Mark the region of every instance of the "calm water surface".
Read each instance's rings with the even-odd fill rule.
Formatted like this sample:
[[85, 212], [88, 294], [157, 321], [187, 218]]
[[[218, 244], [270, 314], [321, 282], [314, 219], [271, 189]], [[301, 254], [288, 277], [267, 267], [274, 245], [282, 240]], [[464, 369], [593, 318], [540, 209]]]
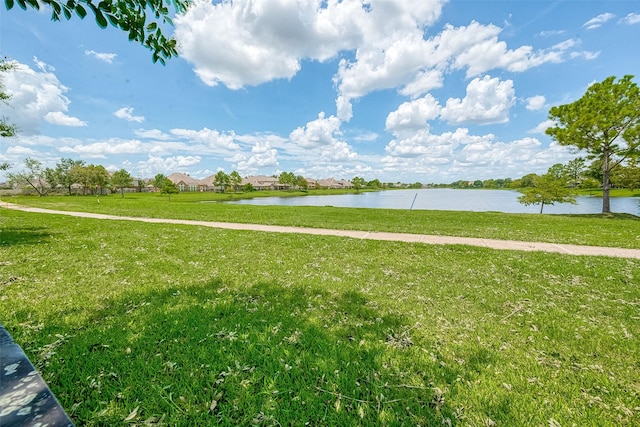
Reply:
[[[420, 210], [492, 211], [508, 213], [539, 213], [540, 205], [526, 206], [520, 204], [517, 199], [522, 193], [508, 190], [475, 190], [453, 189], [423, 189], [421, 190], [395, 190], [354, 194], [297, 197], [269, 197], [235, 201], [226, 203], [262, 205], [305, 206], [325, 206], [400, 209], [409, 209]], [[545, 205], [543, 213], [552, 214], [591, 214], [600, 213], [602, 208], [602, 199], [598, 197], [577, 197], [577, 205], [567, 204]], [[611, 198], [611, 212], [628, 213], [640, 216], [640, 199], [629, 197]]]

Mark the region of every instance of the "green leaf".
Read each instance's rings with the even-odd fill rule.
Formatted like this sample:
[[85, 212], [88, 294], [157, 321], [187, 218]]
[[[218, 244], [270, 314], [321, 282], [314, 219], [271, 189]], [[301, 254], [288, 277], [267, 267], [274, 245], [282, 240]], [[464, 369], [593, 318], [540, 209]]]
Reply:
[[53, 14], [57, 21], [57, 19], [59, 19], [60, 14], [62, 11], [62, 9], [58, 2], [51, 2], [50, 4], [53, 9]]
[[176, 10], [178, 13], [186, 11], [189, 4], [189, 2], [187, 1], [180, 1], [178, 0], [174, 2], [174, 6]]
[[[90, 11], [94, 14], [97, 25], [101, 28], [111, 25], [127, 33], [129, 40], [137, 42], [150, 49], [154, 54], [152, 58], [154, 62], [165, 63], [164, 59], [177, 56], [175, 42], [165, 37], [161, 25], [165, 23], [174, 24], [169, 16], [170, 12], [182, 13], [190, 3], [190, 1], [180, 0], [5, 0], [6, 9], [11, 10], [16, 4], [23, 9], [32, 8], [38, 10], [43, 6], [51, 6], [51, 19], [56, 21], [64, 18], [69, 19], [75, 14], [83, 20]], [[148, 37], [148, 33], [152, 33], [153, 37]], [[157, 19], [153, 19], [154, 14]]]
[[118, 20], [114, 15], [108, 14], [107, 17], [112, 26], [121, 28], [122, 30], [127, 31], [128, 31], [128, 26]]
[[78, 3], [75, 7], [75, 11], [78, 16], [82, 19], [84, 19], [87, 13], [83, 6], [79, 4]]
[[108, 26], [108, 24], [107, 20], [101, 11], [97, 9], [95, 9], [95, 15], [96, 21], [99, 26], [104, 29]]

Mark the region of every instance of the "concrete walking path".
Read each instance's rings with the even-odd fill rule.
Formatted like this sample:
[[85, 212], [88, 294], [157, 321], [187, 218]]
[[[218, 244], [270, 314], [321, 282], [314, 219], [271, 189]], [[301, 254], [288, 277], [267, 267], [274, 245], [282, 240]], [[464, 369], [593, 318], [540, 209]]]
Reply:
[[536, 251], [560, 253], [572, 255], [601, 256], [640, 259], [640, 249], [632, 249], [534, 242], [446, 236], [385, 232], [371, 232], [352, 230], [346, 230], [251, 224], [156, 218], [132, 217], [83, 212], [75, 212], [46, 209], [23, 206], [5, 202], [1, 202], [0, 207], [28, 212], [65, 215], [76, 217], [112, 220], [122, 220], [152, 223], [192, 225], [224, 229], [278, 233], [292, 233], [334, 236], [361, 239], [447, 245], [448, 244], [456, 244], [490, 248], [502, 250]]

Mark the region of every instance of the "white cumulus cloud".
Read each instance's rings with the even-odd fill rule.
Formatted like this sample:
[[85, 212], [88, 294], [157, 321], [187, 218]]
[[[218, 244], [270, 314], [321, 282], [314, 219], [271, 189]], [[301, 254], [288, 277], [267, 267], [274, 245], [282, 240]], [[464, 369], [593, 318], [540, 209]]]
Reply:
[[135, 108], [129, 107], [123, 107], [114, 112], [114, 116], [127, 121], [141, 123], [146, 119], [142, 116], [135, 116], [133, 113]]
[[466, 97], [462, 99], [456, 98], [449, 98], [441, 112], [441, 118], [452, 124], [469, 123], [484, 124], [509, 122], [509, 110], [515, 101], [515, 91], [511, 80], [500, 81], [498, 78], [493, 78], [486, 76], [481, 79], [477, 78], [473, 79], [467, 87]]
[[402, 138], [399, 138], [390, 142], [384, 150], [392, 157], [404, 157], [411, 158], [423, 156], [427, 156], [433, 162], [439, 163], [444, 159], [450, 158], [459, 146], [469, 144], [483, 140], [491, 140], [495, 137], [490, 134], [483, 136], [470, 135], [468, 129], [464, 128], [459, 128], [452, 132], [446, 132], [439, 135], [430, 133], [429, 128], [424, 128]]
[[35, 70], [27, 65], [14, 61], [15, 68], [3, 74], [3, 83], [6, 93], [12, 97], [9, 106], [0, 102], [0, 115], [6, 116], [8, 121], [16, 125], [21, 135], [31, 135], [39, 133], [39, 126], [44, 121], [48, 123], [60, 126], [85, 127], [87, 123], [68, 114], [71, 102], [65, 94], [70, 90], [57, 79], [54, 68], [34, 57]]
[[350, 161], [354, 160], [358, 158], [358, 154], [352, 150], [352, 148], [346, 142], [342, 141], [336, 141], [329, 147], [327, 147], [322, 150], [321, 158], [325, 161], [336, 162], [341, 162]]
[[409, 96], [412, 98], [416, 98], [428, 92], [433, 89], [439, 88], [443, 86], [444, 78], [443, 70], [433, 69], [431, 70], [425, 70], [419, 71], [411, 82], [407, 83], [404, 87], [399, 90], [399, 93], [405, 96]]
[[85, 55], [92, 56], [98, 59], [99, 60], [109, 64], [113, 63], [113, 62], [117, 56], [117, 54], [111, 53], [105, 53], [97, 52], [93, 50], [85, 50]]
[[5, 154], [8, 156], [31, 156], [35, 155], [40, 153], [39, 152], [30, 148], [26, 147], [18, 146], [11, 146], [9, 147], [8, 147]]
[[166, 140], [170, 139], [170, 136], [160, 130], [156, 129], [136, 129], [134, 132], [135, 135], [140, 138], [159, 140]]
[[465, 177], [476, 179], [483, 179], [501, 177], [517, 178], [527, 173], [540, 173], [545, 171], [551, 163], [565, 162], [575, 157], [570, 148], [553, 143], [546, 147], [536, 138], [528, 137], [511, 141], [500, 141], [494, 134], [472, 135], [467, 128], [459, 128], [454, 131], [441, 134], [432, 134], [425, 128], [390, 142], [386, 148], [387, 155], [380, 160], [383, 170], [395, 176], [401, 176], [407, 172], [437, 176], [437, 182], [447, 182]]
[[258, 141], [252, 148], [250, 155], [242, 153], [237, 153], [227, 161], [233, 162], [236, 168], [242, 175], [246, 175], [258, 173], [259, 170], [270, 167], [276, 169], [279, 167], [278, 158], [278, 151], [272, 147], [268, 141]]
[[591, 19], [582, 25], [587, 29], [590, 30], [598, 28], [615, 17], [615, 15], [611, 13], [603, 13]]
[[[387, 44], [371, 46], [365, 45], [357, 48], [354, 60], [341, 60], [334, 80], [338, 89], [339, 111], [349, 111], [349, 102], [376, 90], [398, 88], [401, 94], [415, 98], [432, 89], [442, 87], [447, 71], [465, 68], [468, 79], [494, 69], [503, 69], [513, 72], [521, 72], [548, 63], [555, 63], [570, 59], [578, 42], [570, 39], [545, 49], [534, 50], [532, 46], [521, 46], [510, 50], [505, 42], [498, 39], [502, 29], [494, 25], [483, 25], [474, 21], [467, 26], [455, 27], [447, 24], [440, 33], [426, 39], [420, 29], [406, 29], [402, 37], [389, 40]], [[338, 115], [345, 121], [350, 118], [346, 115]]]
[[626, 24], [631, 25], [640, 24], [640, 14], [634, 13], [630, 13], [624, 17], [621, 21]]
[[237, 0], [212, 4], [208, 1], [195, 1], [185, 14], [175, 18], [176, 37], [179, 41], [181, 56], [194, 65], [194, 72], [208, 85], [224, 84], [230, 88], [236, 89], [249, 85], [256, 85], [279, 78], [291, 79], [300, 69], [302, 59], [307, 58], [320, 61], [327, 60], [343, 50], [352, 50], [367, 43], [387, 43], [387, 39], [394, 37], [407, 27], [414, 28], [433, 22], [440, 14], [443, 1], [416, 2], [409, 0], [371, 0], [365, 3], [359, 0], [330, 1], [306, 0]]
[[52, 124], [61, 126], [78, 127], [82, 127], [87, 125], [87, 123], [75, 117], [69, 116], [61, 111], [54, 111], [47, 113], [44, 117], [45, 121]]
[[307, 123], [306, 126], [297, 128], [291, 132], [290, 137], [291, 141], [300, 146], [306, 148], [314, 148], [324, 146], [331, 145], [337, 141], [336, 137], [340, 134], [341, 121], [335, 116], [325, 117], [325, 112], [320, 112], [317, 119]]
[[555, 122], [552, 120], [545, 120], [537, 125], [536, 127], [528, 131], [528, 133], [539, 134], [545, 134], [545, 131], [549, 128], [555, 126]]
[[205, 127], [201, 130], [183, 129], [178, 128], [169, 130], [171, 134], [177, 137], [191, 141], [204, 144], [207, 148], [214, 149], [236, 150], [240, 146], [234, 141], [235, 135], [233, 132], [229, 133], [222, 133], [216, 130], [209, 129]]
[[353, 150], [351, 146], [341, 139], [342, 133], [340, 129], [342, 122], [338, 117], [334, 116], [325, 117], [325, 112], [320, 112], [316, 120], [308, 122], [305, 126], [296, 128], [289, 136], [290, 140], [296, 147], [305, 149], [307, 153], [300, 153], [312, 156], [316, 161], [318, 153], [320, 159], [326, 161], [347, 161], [357, 159], [357, 153]]
[[386, 123], [386, 129], [394, 133], [403, 130], [410, 130], [424, 128], [429, 120], [435, 119], [440, 113], [441, 107], [438, 102], [433, 96], [429, 94], [422, 98], [401, 104], [398, 109], [392, 112], [387, 116]]
[[137, 168], [137, 175], [144, 177], [152, 177], [159, 173], [167, 175], [176, 172], [180, 172], [185, 170], [190, 167], [197, 165], [201, 162], [201, 156], [173, 156], [165, 157], [149, 155], [147, 160], [139, 161], [136, 166]]
[[383, 0], [240, 0], [215, 2], [195, 0], [186, 13], [175, 18], [176, 34], [181, 56], [193, 65], [194, 71], [206, 85], [224, 84], [232, 90], [280, 79], [290, 79], [298, 73], [306, 60], [324, 61], [337, 57], [343, 52], [349, 52], [339, 63], [334, 79], [336, 90], [336, 117], [344, 122], [350, 121], [354, 115], [352, 101], [377, 90], [396, 89], [402, 95], [415, 99], [444, 84], [447, 74], [459, 69], [465, 70], [469, 79], [493, 69], [503, 69], [513, 72], [522, 72], [546, 63], [564, 61], [576, 56], [577, 41], [571, 39], [537, 51], [531, 46], [509, 47], [506, 42], [499, 39], [502, 29], [495, 25], [485, 25], [472, 21], [469, 25], [456, 27], [448, 24], [439, 32], [424, 32], [439, 19], [445, 1]]
[[537, 95], [526, 99], [527, 104], [525, 108], [528, 110], [533, 111], [539, 110], [545, 107], [546, 99], [543, 95]]
[[64, 146], [59, 149], [60, 152], [70, 154], [76, 154], [87, 157], [96, 158], [105, 158], [110, 155], [133, 154], [139, 154], [145, 151], [143, 144], [137, 140], [122, 140], [115, 138], [113, 138], [108, 140], [86, 144], [78, 144], [71, 146]]
[[498, 141], [494, 142], [487, 140], [477, 141], [464, 146], [457, 157], [457, 160], [462, 163], [469, 163], [477, 167], [485, 165], [490, 167], [507, 166], [515, 162], [528, 162], [532, 161], [540, 150], [542, 144], [537, 139], [528, 137], [523, 139], [514, 141], [507, 143]]

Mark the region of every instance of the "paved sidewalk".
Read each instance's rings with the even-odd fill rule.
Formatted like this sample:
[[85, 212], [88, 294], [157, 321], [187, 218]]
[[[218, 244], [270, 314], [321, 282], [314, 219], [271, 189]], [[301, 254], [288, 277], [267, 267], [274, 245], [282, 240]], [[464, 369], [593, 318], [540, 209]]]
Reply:
[[5, 202], [1, 202], [0, 207], [28, 212], [65, 215], [76, 217], [112, 220], [122, 220], [154, 223], [193, 225], [224, 229], [255, 231], [278, 233], [292, 233], [333, 236], [361, 239], [410, 242], [428, 244], [456, 244], [483, 247], [502, 250], [537, 251], [560, 253], [574, 255], [601, 256], [640, 259], [640, 249], [632, 249], [534, 242], [446, 236], [383, 232], [373, 232], [282, 226], [204, 221], [120, 216], [93, 213], [53, 210], [23, 206]]

